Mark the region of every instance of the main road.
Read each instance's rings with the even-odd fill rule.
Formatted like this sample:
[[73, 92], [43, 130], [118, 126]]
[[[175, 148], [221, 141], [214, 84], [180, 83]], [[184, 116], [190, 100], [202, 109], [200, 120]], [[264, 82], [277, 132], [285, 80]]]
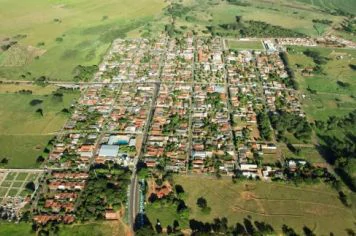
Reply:
[[137, 208], [138, 210], [138, 201], [139, 203], [138, 195], [139, 197], [138, 190], [137, 169], [137, 165], [140, 158], [143, 156], [145, 143], [146, 143], [149, 131], [149, 128], [151, 125], [155, 108], [155, 105], [157, 98], [160, 86], [160, 82], [155, 84], [155, 89], [152, 101], [151, 100], [150, 111], [147, 118], [146, 123], [143, 134], [142, 140], [141, 147], [138, 154], [135, 158], [134, 161], [134, 166], [133, 166], [131, 179], [129, 195], [129, 223], [132, 229], [134, 228], [135, 222], [135, 217], [136, 217], [138, 213]]

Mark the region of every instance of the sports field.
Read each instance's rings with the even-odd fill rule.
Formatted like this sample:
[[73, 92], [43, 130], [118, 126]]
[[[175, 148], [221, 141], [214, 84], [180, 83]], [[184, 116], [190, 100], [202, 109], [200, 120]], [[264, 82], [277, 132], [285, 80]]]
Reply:
[[236, 49], [240, 50], [249, 49], [263, 50], [264, 48], [261, 41], [252, 41], [234, 40], [226, 40], [227, 44], [227, 46], [231, 49]]
[[[20, 79], [21, 75], [29, 71], [33, 74], [27, 79], [44, 75], [48, 76], [52, 79], [63, 80], [73, 80], [72, 72], [74, 67], [80, 64], [85, 65], [98, 64], [102, 56], [109, 46], [112, 40], [118, 37], [124, 37], [126, 33], [148, 22], [156, 16], [167, 3], [162, 0], [142, 0], [138, 1], [124, 0], [104, 0], [100, 1], [88, 0], [57, 0], [49, 1], [45, 0], [23, 1], [0, 0], [0, 41], [6, 38], [18, 41], [18, 44], [12, 47], [7, 51], [0, 54], [0, 78], [13, 79]], [[21, 35], [26, 37], [15, 37]]]
[[[351, 209], [344, 206], [338, 198], [337, 192], [330, 187], [324, 184], [296, 186], [292, 184], [280, 183], [269, 183], [258, 181], [239, 181], [234, 185], [230, 178], [217, 180], [218, 179], [201, 176], [175, 176], [175, 183], [183, 186], [185, 193], [184, 201], [190, 209], [189, 215], [189, 219], [193, 219], [212, 222], [214, 218], [221, 217], [227, 217], [230, 225], [233, 225], [238, 222], [242, 222], [245, 217], [250, 216], [254, 220], [263, 221], [272, 225], [277, 232], [280, 232], [282, 225], [286, 224], [301, 233], [303, 226], [307, 226], [311, 229], [318, 235], [328, 235], [332, 232], [336, 235], [345, 235], [345, 228], [353, 228], [355, 220], [354, 213]], [[196, 205], [196, 200], [202, 196], [207, 200], [207, 204], [211, 209], [210, 214], [203, 213]], [[155, 223], [156, 219], [160, 219], [162, 209], [148, 212], [151, 223]], [[166, 215], [164, 222], [173, 222], [175, 216], [173, 215], [170, 220]]]

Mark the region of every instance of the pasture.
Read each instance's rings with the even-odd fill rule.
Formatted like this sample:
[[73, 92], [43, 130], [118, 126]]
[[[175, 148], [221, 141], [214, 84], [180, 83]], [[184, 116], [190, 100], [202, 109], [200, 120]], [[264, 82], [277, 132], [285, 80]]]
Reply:
[[[304, 55], [302, 52], [308, 48], [302, 47], [290, 47], [295, 51], [289, 53], [289, 58], [291, 66], [296, 73], [296, 76], [300, 89], [306, 96], [303, 102], [304, 109], [309, 119], [313, 120], [320, 119], [325, 120], [332, 115], [342, 116], [348, 113], [354, 109], [356, 105], [355, 93], [356, 89], [356, 71], [349, 66], [351, 64], [356, 64], [356, 50], [323, 48], [311, 48], [311, 50], [319, 52], [321, 56], [327, 57], [329, 59], [326, 64], [321, 65], [324, 74], [316, 74], [309, 76], [302, 76], [300, 70], [305, 67], [314, 67], [315, 65], [312, 59]], [[316, 90], [316, 93], [309, 93], [308, 89]], [[347, 85], [346, 86], [342, 86], [341, 82]]]
[[[176, 176], [174, 179], [175, 183], [183, 186], [185, 192], [184, 201], [190, 209], [189, 218], [205, 222], [207, 221], [212, 222], [214, 218], [221, 217], [227, 217], [229, 224], [233, 225], [238, 222], [242, 222], [245, 217], [251, 216], [252, 220], [263, 221], [272, 225], [277, 232], [280, 232], [282, 225], [285, 224], [293, 228], [301, 234], [303, 226], [307, 226], [311, 229], [318, 235], [328, 235], [331, 231], [336, 235], [341, 235], [345, 234], [347, 228], [353, 228], [355, 219], [353, 211], [349, 208], [345, 207], [338, 198], [338, 193], [329, 186], [322, 184], [296, 186], [292, 184], [274, 182], [270, 183], [258, 181], [250, 181], [240, 180], [234, 185], [230, 178], [217, 179], [204, 176]], [[212, 209], [209, 214], [204, 213], [197, 207], [196, 200], [202, 196], [207, 200], [207, 205]], [[156, 219], [160, 219], [160, 214], [155, 215], [149, 215], [151, 223], [155, 223]], [[175, 219], [173, 214], [170, 220], [165, 217], [165, 222], [171, 222]]]
[[[142, 0], [138, 1], [122, 0], [115, 1], [111, 0], [96, 1], [92, 0], [81, 0], [77, 1], [69, 0], [60, 0], [48, 1], [44, 0], [22, 1], [0, 0], [1, 7], [0, 12], [0, 39], [8, 38], [18, 41], [18, 44], [12, 47], [7, 51], [0, 54], [0, 78], [11, 79], [22, 79], [21, 75], [32, 72], [26, 79], [45, 75], [54, 80], [73, 80], [72, 72], [75, 66], [98, 64], [109, 46], [112, 40], [118, 37], [124, 37], [129, 32], [153, 19], [167, 3], [162, 0]], [[18, 35], [26, 35], [17, 40]]]
[[310, 4], [314, 6], [319, 7], [323, 9], [330, 10], [340, 9], [346, 12], [353, 13], [355, 13], [356, 11], [356, 5], [354, 1], [352, 0], [297, 0], [301, 2]]
[[[314, 19], [327, 19], [331, 20], [336, 24], [342, 22], [343, 17], [330, 15], [327, 15], [311, 5], [302, 4], [295, 1], [289, 1], [283, 0], [276, 4], [272, 1], [264, 1], [260, 0], [254, 1], [246, 1], [251, 4], [247, 6], [242, 6], [225, 3], [221, 3], [218, 5], [212, 7], [209, 11], [212, 15], [212, 22], [216, 25], [224, 23], [230, 23], [235, 22], [235, 16], [242, 16], [242, 20], [247, 20], [262, 21], [274, 25], [279, 26], [312, 36], [318, 36], [320, 32], [320, 24], [316, 30], [315, 25], [312, 21]], [[322, 30], [324, 32], [332, 28], [331, 27], [324, 25]]]
[[[69, 108], [74, 101], [79, 96], [79, 92], [64, 93], [62, 100], [55, 100], [52, 94], [54, 87], [41, 87], [30, 85], [26, 86], [20, 85], [0, 85], [0, 98], [2, 102], [0, 104], [0, 138], [1, 158], [6, 157], [10, 161], [5, 167], [12, 168], [28, 168], [37, 167], [36, 158], [42, 153], [48, 142], [62, 127], [68, 118], [68, 114], [61, 112], [63, 108]], [[33, 94], [27, 94], [13, 93], [23, 89], [32, 90]], [[41, 101], [36, 105], [30, 105], [34, 100]], [[38, 109], [42, 109], [43, 115], [39, 114]]]

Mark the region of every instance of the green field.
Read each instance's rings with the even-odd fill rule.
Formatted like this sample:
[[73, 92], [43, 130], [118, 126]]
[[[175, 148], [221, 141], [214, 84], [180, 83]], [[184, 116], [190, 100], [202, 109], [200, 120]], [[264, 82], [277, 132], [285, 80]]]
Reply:
[[[292, 184], [276, 183], [267, 183], [259, 181], [239, 181], [235, 184], [228, 178], [219, 180], [202, 176], [178, 176], [174, 178], [175, 184], [179, 184], [183, 186], [185, 193], [184, 201], [190, 209], [189, 218], [205, 222], [212, 222], [214, 218], [220, 217], [227, 217], [230, 225], [240, 222], [249, 215], [253, 220], [263, 221], [272, 225], [278, 233], [281, 229], [282, 225], [286, 224], [293, 228], [298, 232], [302, 232], [302, 229], [305, 225], [312, 229], [318, 235], [328, 235], [331, 231], [336, 235], [345, 235], [345, 228], [353, 228], [355, 220], [354, 213], [351, 209], [345, 207], [338, 198], [337, 192], [324, 184], [296, 186]], [[203, 196], [211, 210], [210, 214], [202, 213], [196, 204], [197, 198]], [[150, 210], [148, 212], [151, 223], [155, 223], [156, 219], [160, 219], [162, 209], [154, 211]], [[167, 227], [166, 222], [172, 222], [176, 217], [174, 213], [169, 219], [169, 215], [162, 218], [163, 227]]]
[[59, 232], [59, 236], [70, 236], [74, 235], [79, 236], [100, 235], [105, 236], [103, 235], [107, 235], [118, 236], [125, 235], [125, 231], [124, 226], [117, 222], [99, 222], [93, 223], [89, 222], [89, 223], [82, 224], [66, 225], [61, 226]]
[[[116, 228], [111, 224], [107, 222], [100, 222], [98, 223], [75, 224], [73, 225], [64, 225], [60, 226], [59, 233], [58, 235], [63, 236], [71, 235], [82, 236], [97, 235], [95, 236], [104, 235], [108, 235], [119, 236], [124, 235], [123, 227], [118, 227]], [[0, 223], [0, 235], [22, 236], [27, 235], [36, 235], [31, 228], [31, 224], [23, 223], [16, 223], [18, 224], [10, 223], [6, 223], [2, 222], [4, 223]]]
[[[0, 97], [1, 101], [0, 108], [0, 139], [1, 157], [6, 157], [10, 160], [6, 167], [13, 168], [28, 168], [37, 166], [35, 160], [43, 151], [49, 140], [54, 136], [56, 132], [60, 130], [69, 116], [60, 112], [64, 108], [69, 108], [73, 101], [78, 97], [79, 93], [64, 93], [62, 101], [55, 100], [52, 95], [53, 87], [43, 88], [36, 86], [19, 86], [15, 88], [7, 86], [0, 85]], [[21, 89], [28, 89], [34, 92], [32, 95], [13, 93]], [[35, 99], [42, 100], [42, 103], [34, 106], [30, 105], [30, 102]], [[40, 108], [43, 109], [43, 117], [36, 110]], [[6, 93], [7, 89], [13, 91]]]
[[352, 13], [354, 14], [356, 11], [356, 6], [355, 1], [351, 0], [297, 0], [301, 2], [310, 4], [315, 6], [318, 7], [329, 10], [340, 9], [347, 12]]
[[318, 32], [314, 26], [313, 19], [324, 19], [326, 18], [332, 20], [336, 23], [342, 22], [342, 17], [329, 15], [327, 17], [325, 14], [309, 5], [299, 3], [295, 1], [289, 1], [283, 0], [276, 4], [272, 1], [265, 1], [259, 0], [255, 1], [249, 0], [250, 6], [238, 6], [230, 4], [220, 4], [211, 8], [210, 11], [213, 16], [213, 23], [216, 24], [234, 22], [237, 15], [242, 16], [242, 19], [260, 21], [290, 29], [312, 36], [317, 36]]
[[[291, 65], [295, 72], [300, 89], [306, 96], [303, 102], [305, 112], [307, 113], [308, 118], [312, 120], [319, 119], [325, 120], [332, 115], [342, 116], [349, 113], [351, 111], [356, 107], [355, 90], [356, 92], [356, 72], [349, 67], [349, 64], [356, 64], [356, 50], [321, 48], [312, 48], [312, 50], [320, 52], [322, 56], [329, 58], [328, 64], [322, 65], [323, 70], [325, 74], [303, 77], [299, 71], [297, 65], [298, 64], [303, 67], [315, 65], [311, 58], [305, 56], [302, 52], [308, 48], [302, 47], [292, 47], [295, 52], [289, 53], [289, 57]], [[348, 87], [342, 87], [337, 83], [341, 81], [348, 84]], [[316, 91], [316, 94], [312, 94], [307, 91], [308, 87]]]
[[[80, 64], [85, 65], [98, 64], [113, 39], [124, 36], [128, 32], [152, 20], [166, 4], [163, 0], [142, 0], [138, 1], [122, 0], [105, 0], [101, 1], [87, 0], [57, 0], [49, 1], [45, 0], [23, 1], [0, 0], [1, 7], [0, 12], [0, 39], [13, 37], [20, 34], [28, 37], [18, 40], [18, 44], [0, 55], [0, 78], [13, 79], [20, 79], [19, 76], [29, 71], [33, 74], [25, 79], [29, 79], [43, 75], [48, 76], [52, 79], [63, 80], [73, 80], [72, 72], [74, 67]], [[60, 42], [56, 38], [62, 38]]]

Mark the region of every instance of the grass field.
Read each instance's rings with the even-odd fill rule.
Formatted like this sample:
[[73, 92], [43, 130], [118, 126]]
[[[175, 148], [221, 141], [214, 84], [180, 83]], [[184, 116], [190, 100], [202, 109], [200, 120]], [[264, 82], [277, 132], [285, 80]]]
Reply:
[[31, 224], [29, 223], [19, 223], [15, 224], [13, 223], [9, 223], [1, 222], [0, 225], [0, 235], [22, 236], [27, 235], [37, 235], [32, 231], [31, 227]]
[[[255, 1], [249, 0], [250, 6], [238, 6], [226, 3], [214, 6], [209, 10], [213, 16], [213, 23], [216, 24], [235, 22], [235, 16], [241, 16], [245, 20], [263, 21], [270, 24], [279, 26], [297, 31], [312, 36], [318, 36], [319, 32], [314, 27], [313, 19], [327, 19], [331, 20], [335, 23], [339, 23], [342, 21], [342, 17], [329, 15], [326, 16], [325, 14], [310, 5], [302, 4], [295, 1], [280, 0], [277, 5], [272, 1], [265, 1], [259, 0]], [[323, 32], [328, 30], [331, 26], [324, 26]]]
[[351, 13], [355, 13], [356, 11], [356, 5], [354, 1], [352, 0], [297, 0], [304, 3], [306, 3], [325, 9], [329, 10], [340, 9], [347, 12]]
[[98, 222], [94, 223], [88, 223], [80, 224], [68, 225], [64, 225], [60, 227], [59, 236], [70, 236], [74, 235], [79, 236], [86, 236], [93, 235], [102, 236], [106, 235], [119, 236], [126, 235], [124, 226], [115, 222], [116, 223], [110, 222]]
[[30, 71], [32, 75], [28, 79], [42, 75], [46, 75], [59, 80], [72, 80], [72, 69], [79, 64], [84, 65], [98, 64], [113, 39], [122, 36], [126, 33], [152, 20], [167, 3], [162, 0], [142, 0], [138, 1], [122, 0], [105, 0], [101, 1], [87, 0], [58, 0], [48, 1], [44, 0], [22, 1], [0, 0], [1, 7], [0, 12], [0, 38], [13, 37], [20, 34], [28, 36], [26, 38], [19, 40], [19, 44], [0, 56], [0, 76], [9, 79], [19, 79], [21, 74]]
[[[54, 136], [56, 131], [59, 131], [69, 116], [61, 113], [62, 108], [69, 108], [72, 103], [79, 95], [79, 93], [64, 93], [63, 101], [55, 101], [52, 96], [53, 87], [44, 88], [31, 85], [25, 86], [21, 85], [0, 85], [0, 116], [0, 144], [1, 152], [0, 157], [6, 157], [10, 160], [6, 167], [15, 168], [28, 168], [37, 166], [35, 159], [40, 155], [50, 139]], [[33, 91], [32, 95], [13, 93], [23, 89], [27, 89]], [[35, 99], [42, 100], [42, 103], [34, 106], [30, 105], [30, 102]], [[43, 116], [35, 112], [38, 108], [43, 108]]]
[[[62, 225], [58, 235], [63, 236], [75, 235], [78, 236], [87, 236], [92, 235], [101, 236], [105, 235], [120, 236], [125, 235], [125, 234], [122, 228], [116, 227], [107, 222], [101, 222], [97, 223], [76, 224], [72, 225]], [[15, 223], [0, 223], [0, 235], [22, 236], [25, 235], [36, 235], [31, 228], [31, 224], [23, 223], [13, 224]]]
[[[303, 102], [305, 112], [306, 111], [308, 118], [312, 120], [319, 119], [325, 120], [332, 115], [342, 116], [353, 110], [356, 106], [355, 92], [356, 90], [356, 72], [349, 67], [349, 64], [356, 64], [356, 50], [321, 48], [314, 48], [311, 50], [315, 50], [321, 53], [321, 55], [329, 58], [327, 64], [321, 66], [326, 75], [316, 75], [309, 77], [303, 77], [298, 71], [297, 64], [304, 66], [314, 66], [314, 62], [302, 53], [307, 48], [301, 47], [292, 47], [295, 51], [294, 53], [290, 53], [289, 56], [290, 62], [296, 74], [298, 83], [301, 91], [307, 95], [305, 100]], [[345, 83], [348, 83], [348, 87], [343, 87], [338, 84], [339, 80]], [[316, 91], [316, 94], [311, 94], [307, 92], [308, 87]]]
[[[190, 214], [189, 218], [206, 222], [207, 221], [211, 222], [215, 217], [227, 217], [231, 226], [238, 222], [242, 222], [245, 217], [251, 216], [253, 220], [263, 221], [272, 225], [278, 233], [284, 223], [294, 228], [297, 232], [301, 232], [304, 225], [312, 229], [318, 235], [328, 235], [331, 231], [336, 235], [345, 235], [345, 228], [353, 228], [355, 220], [354, 213], [351, 209], [345, 207], [338, 198], [337, 192], [324, 184], [296, 186], [291, 184], [277, 183], [267, 183], [259, 181], [239, 181], [234, 185], [230, 179], [212, 179], [202, 176], [175, 176], [175, 184], [181, 184], [185, 191], [185, 201], [190, 209]], [[202, 213], [196, 204], [197, 198], [203, 196], [211, 210], [210, 214]], [[148, 211], [149, 217], [155, 223], [155, 219], [160, 219], [160, 211], [153, 212]], [[166, 216], [163, 222], [173, 222], [175, 215], [170, 218]]]

